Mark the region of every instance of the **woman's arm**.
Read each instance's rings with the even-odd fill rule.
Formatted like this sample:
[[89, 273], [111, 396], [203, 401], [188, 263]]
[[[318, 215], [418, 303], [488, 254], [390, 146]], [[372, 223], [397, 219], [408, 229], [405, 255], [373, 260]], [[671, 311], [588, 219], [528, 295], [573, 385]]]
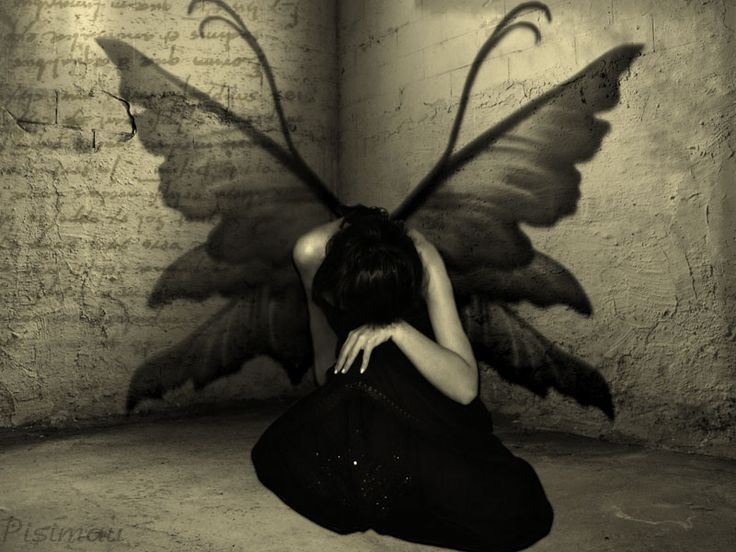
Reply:
[[455, 302], [451, 283], [441, 256], [434, 246], [416, 231], [410, 231], [425, 268], [425, 276], [427, 280], [426, 299], [436, 341], [429, 338], [405, 321], [381, 327], [362, 326], [351, 333], [341, 351], [335, 367], [336, 372], [347, 372], [360, 351], [363, 350], [361, 373], [366, 370], [372, 349], [391, 338], [413, 364], [433, 385], [450, 398], [463, 404], [469, 404], [478, 394], [478, 375], [477, 364], [469, 341], [462, 327]]
[[314, 358], [314, 380], [319, 385], [324, 385], [326, 378], [326, 371], [335, 363], [335, 350], [337, 342], [336, 336], [323, 312], [313, 301], [311, 295], [313, 278], [325, 256], [325, 245], [334, 232], [339, 228], [340, 219], [317, 227], [298, 239], [293, 249], [293, 258], [305, 289], [307, 299]]
[[464, 331], [457, 309], [451, 282], [440, 254], [433, 245], [416, 232], [410, 232], [416, 243], [425, 268], [425, 275], [427, 279], [426, 300], [436, 342], [427, 337], [406, 322], [399, 324], [394, 333], [393, 340], [418, 369], [432, 384], [449, 397], [463, 404], [469, 404], [478, 394], [478, 373], [477, 364], [468, 338]]

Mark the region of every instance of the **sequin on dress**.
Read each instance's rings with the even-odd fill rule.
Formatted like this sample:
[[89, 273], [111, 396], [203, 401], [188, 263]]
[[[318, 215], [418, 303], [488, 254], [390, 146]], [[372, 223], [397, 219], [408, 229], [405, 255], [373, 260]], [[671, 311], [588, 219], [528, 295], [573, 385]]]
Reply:
[[[458, 550], [504, 552], [524, 549], [549, 533], [554, 513], [533, 467], [513, 454], [494, 436], [491, 415], [479, 397], [466, 406], [445, 396], [422, 375], [392, 341], [374, 348], [367, 371], [360, 375], [357, 362], [346, 374], [335, 375], [329, 370], [326, 384], [299, 400], [268, 427], [250, 453], [259, 480], [291, 508], [320, 525], [341, 534], [371, 529], [409, 541]], [[422, 305], [406, 320], [429, 337], [434, 337], [426, 306]], [[354, 325], [327, 314], [338, 337], [337, 352]]]

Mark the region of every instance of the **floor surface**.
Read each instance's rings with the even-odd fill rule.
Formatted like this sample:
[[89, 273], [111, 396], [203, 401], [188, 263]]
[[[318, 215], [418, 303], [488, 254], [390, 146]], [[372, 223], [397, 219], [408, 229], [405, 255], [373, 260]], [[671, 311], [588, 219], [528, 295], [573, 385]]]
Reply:
[[[11, 439], [0, 439], [0, 549], [4, 552], [77, 550], [82, 551], [221, 552], [433, 551], [439, 548], [411, 544], [370, 531], [346, 536], [332, 534], [292, 511], [258, 482], [249, 459], [249, 451], [262, 431], [280, 412], [272, 406], [233, 413], [153, 420], [49, 436], [15, 434]], [[736, 548], [736, 461], [617, 445], [563, 434], [521, 432], [511, 424], [500, 424], [496, 432], [509, 449], [535, 466], [557, 514], [551, 534], [531, 548], [531, 552], [640, 552], [733, 552]]]

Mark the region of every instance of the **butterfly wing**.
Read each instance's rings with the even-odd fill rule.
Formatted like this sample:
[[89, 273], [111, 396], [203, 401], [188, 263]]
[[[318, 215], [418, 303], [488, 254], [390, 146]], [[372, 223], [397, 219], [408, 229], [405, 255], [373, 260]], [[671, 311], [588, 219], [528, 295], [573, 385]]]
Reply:
[[212, 98], [163, 69], [131, 46], [116, 40], [98, 39], [100, 45], [121, 73], [119, 99], [144, 110], [131, 116], [136, 132], [147, 151], [165, 158], [158, 170], [162, 201], [191, 221], [217, 220], [205, 243], [189, 250], [164, 270], [149, 298], [149, 306], [157, 307], [178, 299], [201, 301], [217, 295], [229, 298], [228, 303], [182, 342], [148, 360], [136, 370], [129, 387], [128, 408], [132, 409], [142, 398], [157, 397], [191, 379], [197, 388], [239, 369], [246, 360], [258, 355], [268, 355], [283, 363], [293, 383], [299, 380], [312, 361], [305, 297], [290, 254], [299, 235], [329, 219], [340, 203], [299, 157], [257, 129], [251, 120], [232, 113]]
[[[596, 115], [617, 105], [619, 98], [619, 80], [641, 50], [641, 45], [627, 45], [608, 51], [572, 78], [524, 106], [456, 152], [445, 156], [392, 216], [406, 219], [435, 243], [445, 259], [461, 308], [466, 308], [465, 325], [479, 359], [487, 362], [507, 379], [542, 395], [551, 387], [585, 405], [594, 405], [613, 418], [613, 408], [607, 384], [600, 374], [585, 363], [556, 347], [525, 321], [498, 303], [525, 300], [541, 307], [563, 303], [584, 314], [591, 314], [590, 302], [578, 281], [562, 264], [535, 250], [519, 224], [548, 227], [576, 211], [581, 177], [575, 165], [593, 158], [610, 126]], [[465, 94], [460, 102], [468, 102]]]
[[127, 409], [131, 412], [141, 400], [148, 398], [160, 398], [168, 391], [175, 389], [191, 380], [195, 389], [200, 389], [215, 380], [238, 371], [246, 361], [260, 355], [269, 356], [284, 366], [292, 383], [298, 383], [312, 362], [311, 341], [308, 329], [308, 316], [301, 290], [296, 284], [278, 290], [265, 286], [242, 289], [229, 300], [225, 305], [178, 344], [153, 356], [135, 371], [128, 388]]
[[574, 398], [581, 405], [598, 407], [609, 419], [614, 419], [614, 408], [608, 384], [600, 373], [586, 362], [568, 353], [550, 341], [505, 304], [486, 300], [479, 296], [471, 296], [464, 303], [461, 310], [461, 319], [471, 342], [476, 357], [492, 366], [500, 376], [509, 382], [522, 385], [539, 396], [546, 397], [551, 387], [563, 395]]
[[[528, 300], [540, 306], [560, 303], [569, 305], [584, 313], [589, 310], [589, 303], [582, 289], [569, 272], [555, 261], [536, 252], [520, 224], [549, 227], [576, 210], [581, 176], [575, 165], [595, 156], [610, 125], [595, 115], [616, 106], [619, 98], [619, 78], [640, 51], [640, 46], [623, 46], [609, 51], [572, 78], [529, 103], [446, 159], [436, 171], [429, 175], [394, 213], [395, 217], [407, 219], [438, 246], [463, 293], [483, 292], [490, 293], [500, 284], [500, 299]], [[538, 284], [530, 290], [528, 278], [532, 274]]]

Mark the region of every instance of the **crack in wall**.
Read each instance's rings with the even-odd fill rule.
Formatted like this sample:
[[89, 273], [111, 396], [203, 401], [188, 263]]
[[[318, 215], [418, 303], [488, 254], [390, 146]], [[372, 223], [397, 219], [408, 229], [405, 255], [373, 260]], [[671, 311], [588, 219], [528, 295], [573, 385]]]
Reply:
[[122, 103], [125, 109], [129, 122], [131, 126], [131, 131], [128, 136], [122, 141], [128, 141], [134, 137], [137, 133], [137, 127], [135, 118], [131, 111], [131, 106], [130, 102], [123, 98], [109, 92], [103, 89], [103, 93], [117, 100]]

